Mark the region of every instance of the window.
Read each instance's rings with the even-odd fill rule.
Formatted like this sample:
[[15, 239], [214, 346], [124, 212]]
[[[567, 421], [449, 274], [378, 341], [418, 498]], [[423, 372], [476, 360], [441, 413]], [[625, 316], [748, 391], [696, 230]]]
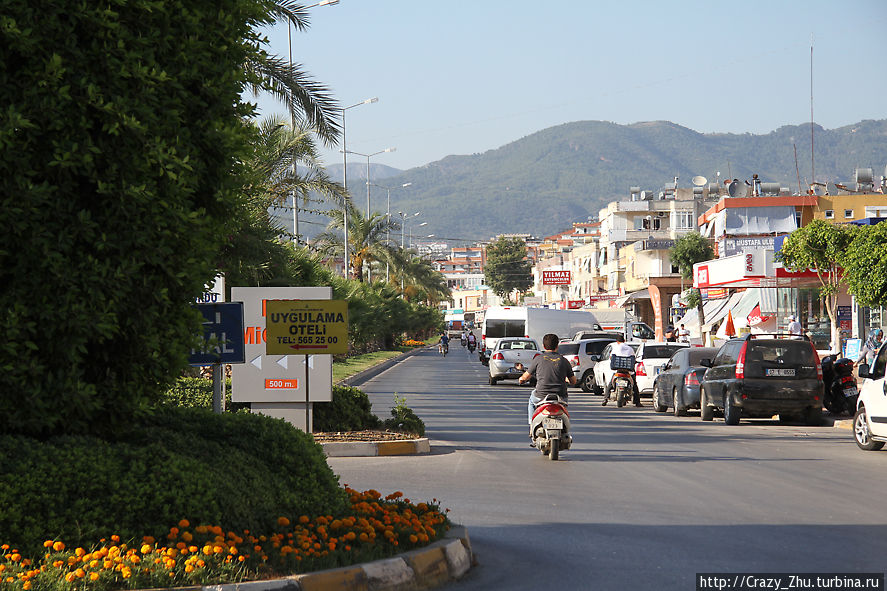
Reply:
[[834, 210], [826, 210], [825, 213], [825, 219], [833, 219], [834, 217]]
[[851, 219], [854, 217], [853, 210], [851, 209], [846, 209], [844, 212], [844, 218], [847, 219]]
[[674, 226], [676, 230], [689, 230], [694, 228], [693, 221], [693, 216], [692, 212], [676, 211], [678, 212], [673, 212]]

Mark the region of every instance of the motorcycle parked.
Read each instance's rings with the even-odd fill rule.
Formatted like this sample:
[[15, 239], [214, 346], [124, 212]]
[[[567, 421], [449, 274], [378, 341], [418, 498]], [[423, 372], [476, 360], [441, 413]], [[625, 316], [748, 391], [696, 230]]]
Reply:
[[570, 432], [570, 423], [566, 400], [555, 394], [550, 394], [537, 404], [531, 423], [531, 432], [533, 436], [534, 445], [540, 450], [543, 455], [547, 455], [553, 461], [558, 459], [560, 450], [569, 449], [572, 443], [572, 436]]
[[856, 411], [858, 392], [856, 381], [853, 375], [853, 360], [846, 358], [839, 358], [836, 353], [822, 358], [822, 366], [824, 389], [824, 404], [827, 410], [833, 415], [839, 415], [846, 412], [852, 416]]

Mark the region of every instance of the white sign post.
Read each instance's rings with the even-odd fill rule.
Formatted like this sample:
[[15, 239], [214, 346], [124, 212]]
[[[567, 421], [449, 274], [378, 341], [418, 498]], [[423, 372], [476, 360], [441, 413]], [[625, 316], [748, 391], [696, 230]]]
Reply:
[[266, 342], [265, 303], [269, 300], [331, 300], [332, 287], [233, 287], [231, 300], [244, 302], [244, 339], [246, 364], [232, 367], [232, 402], [249, 402], [253, 411], [286, 420], [298, 428], [311, 432], [313, 428], [311, 421], [313, 402], [332, 402], [332, 355], [266, 355]]

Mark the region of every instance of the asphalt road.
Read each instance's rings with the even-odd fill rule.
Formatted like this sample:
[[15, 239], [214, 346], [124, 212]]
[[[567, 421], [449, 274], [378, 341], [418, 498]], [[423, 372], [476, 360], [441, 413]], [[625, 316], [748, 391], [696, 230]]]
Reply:
[[601, 398], [571, 388], [570, 407], [574, 444], [555, 463], [528, 446], [526, 404], [530, 389], [511, 382], [488, 386], [486, 368], [457, 343], [445, 359], [431, 351], [417, 354], [361, 386], [370, 396], [375, 414], [387, 417], [397, 393], [425, 422], [433, 454], [413, 457], [332, 458], [328, 461], [343, 483], [362, 490], [374, 488], [385, 494], [399, 490], [415, 502], [440, 499], [453, 521], [466, 526], [479, 564], [463, 579], [444, 588], [453, 590], [696, 589], [695, 573], [884, 573], [887, 563], [887, 452], [863, 452], [856, 447], [850, 431], [821, 427], [782, 425], [773, 420], [746, 420], [731, 428], [718, 419], [705, 425], [696, 413], [682, 418], [654, 413], [647, 398], [644, 408], [600, 406]]

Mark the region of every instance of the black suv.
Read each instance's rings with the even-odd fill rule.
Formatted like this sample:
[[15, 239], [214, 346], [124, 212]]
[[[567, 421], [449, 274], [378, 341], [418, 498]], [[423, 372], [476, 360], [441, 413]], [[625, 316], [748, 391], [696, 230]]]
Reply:
[[704, 359], [700, 363], [708, 368], [701, 383], [701, 416], [703, 421], [711, 421], [716, 408], [723, 409], [726, 424], [737, 425], [741, 417], [768, 417], [778, 412], [781, 420], [794, 420], [801, 418], [808, 426], [821, 423], [823, 394], [822, 370], [817, 351], [811, 341], [805, 337], [781, 338], [777, 335], [747, 335], [729, 341], [720, 348], [713, 360]]

